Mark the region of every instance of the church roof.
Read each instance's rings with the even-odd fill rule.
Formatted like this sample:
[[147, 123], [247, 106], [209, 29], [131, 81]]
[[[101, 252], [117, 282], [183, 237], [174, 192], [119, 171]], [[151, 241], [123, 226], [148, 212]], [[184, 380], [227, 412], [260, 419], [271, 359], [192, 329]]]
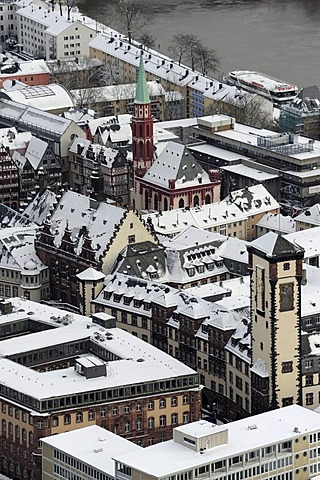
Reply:
[[209, 175], [204, 170], [188, 149], [184, 145], [170, 141], [162, 151], [157, 159], [156, 159], [143, 178], [150, 183], [167, 188], [169, 188], [169, 180], [175, 180], [175, 189], [189, 187], [201, 184], [206, 184], [210, 183]]
[[141, 55], [140, 60], [138, 74], [136, 93], [135, 103], [142, 104], [146, 104], [150, 103], [148, 88], [144, 66], [144, 62], [142, 57]]
[[269, 257], [283, 256], [287, 254], [302, 253], [303, 249], [296, 244], [290, 242], [279, 234], [274, 232], [270, 232], [253, 241], [250, 246], [264, 253]]

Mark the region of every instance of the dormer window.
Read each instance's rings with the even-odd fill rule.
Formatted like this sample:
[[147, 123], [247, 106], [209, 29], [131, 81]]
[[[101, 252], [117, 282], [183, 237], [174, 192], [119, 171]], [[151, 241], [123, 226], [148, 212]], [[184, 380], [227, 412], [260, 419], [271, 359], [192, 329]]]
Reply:
[[134, 299], [134, 307], [139, 308], [140, 308], [141, 304], [142, 304], [142, 300]]
[[198, 273], [204, 273], [204, 265], [199, 265], [195, 268], [197, 268]]
[[113, 302], [119, 303], [121, 299], [121, 295], [117, 294], [114, 294], [113, 300], [115, 301]]
[[210, 271], [214, 270], [214, 263], [212, 262], [207, 264], [207, 269]]
[[194, 267], [190, 267], [186, 269], [187, 271], [188, 276], [192, 277], [193, 276], [195, 275], [195, 269]]
[[130, 305], [132, 299], [128, 297], [125, 296], [124, 299], [124, 305]]
[[105, 290], [103, 296], [105, 300], [109, 300], [111, 298], [112, 292], [106, 291]]
[[144, 310], [150, 310], [151, 306], [152, 305], [148, 302], [144, 302], [144, 308], [143, 306]]

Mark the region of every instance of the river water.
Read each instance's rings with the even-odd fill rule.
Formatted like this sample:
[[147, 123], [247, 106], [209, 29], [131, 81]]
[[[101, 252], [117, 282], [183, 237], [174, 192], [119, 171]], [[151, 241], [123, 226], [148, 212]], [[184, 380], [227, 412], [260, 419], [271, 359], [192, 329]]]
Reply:
[[[245, 69], [256, 70], [273, 75], [300, 86], [320, 85], [320, 0], [148, 0], [154, 11], [154, 21], [149, 30], [156, 39], [157, 49], [166, 54], [174, 33], [194, 33], [205, 45], [216, 50], [221, 58], [221, 70], [226, 73], [234, 69]], [[78, 0], [78, 6], [83, 13], [107, 25], [110, 23], [109, 10], [115, 0]]]

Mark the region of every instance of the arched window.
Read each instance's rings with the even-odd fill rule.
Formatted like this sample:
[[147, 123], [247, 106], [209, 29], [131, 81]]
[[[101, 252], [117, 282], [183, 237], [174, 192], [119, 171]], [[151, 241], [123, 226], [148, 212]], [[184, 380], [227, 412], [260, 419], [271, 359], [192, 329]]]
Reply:
[[67, 413], [64, 417], [64, 423], [65, 425], [69, 425], [71, 422], [71, 416], [68, 414]]
[[139, 158], [142, 159], [143, 159], [143, 141], [140, 141], [139, 144]]
[[32, 432], [29, 432], [29, 443], [31, 446], [34, 442], [34, 436]]
[[193, 201], [193, 206], [195, 207], [199, 205], [199, 196], [197, 195], [195, 195]]
[[9, 435], [13, 435], [13, 424], [10, 422], [9, 421], [8, 427], [8, 431]]
[[145, 190], [145, 209], [148, 210], [149, 208], [149, 199], [148, 192], [149, 191]]
[[19, 426], [16, 426], [15, 429], [15, 440], [18, 441], [20, 440], [20, 430]]
[[168, 201], [166, 197], [164, 199], [164, 211], [167, 211], [168, 209]]
[[182, 198], [180, 198], [178, 206], [180, 208], [184, 208], [184, 199]]
[[147, 144], [147, 158], [150, 159], [152, 158], [152, 145], [150, 141], [148, 141]]
[[160, 423], [160, 427], [165, 427], [166, 425], [166, 415], [161, 415], [159, 419]]
[[2, 423], [2, 435], [6, 435], [7, 429], [6, 419], [5, 421], [3, 418]]
[[26, 442], [27, 440], [27, 431], [24, 427], [22, 430], [22, 438], [23, 442]]
[[205, 197], [205, 204], [210, 204], [211, 202], [211, 198], [210, 194], [207, 194]]
[[155, 422], [154, 417], [149, 417], [148, 420], [148, 428], [154, 428], [155, 424]]
[[150, 127], [148, 123], [146, 126], [146, 136], [149, 137], [150, 135]]
[[141, 123], [139, 126], [139, 136], [142, 137], [143, 137], [143, 126]]

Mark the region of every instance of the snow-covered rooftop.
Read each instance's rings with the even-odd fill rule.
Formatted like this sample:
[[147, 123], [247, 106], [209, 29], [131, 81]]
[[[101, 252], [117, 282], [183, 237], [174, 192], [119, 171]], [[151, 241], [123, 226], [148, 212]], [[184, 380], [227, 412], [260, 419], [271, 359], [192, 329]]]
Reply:
[[96, 425], [78, 429], [72, 431], [54, 435], [42, 439], [43, 443], [61, 451], [74, 458], [78, 458], [83, 462], [88, 465], [111, 477], [115, 477], [115, 465], [113, 459], [114, 456], [136, 451], [139, 451], [142, 447], [103, 428]]
[[[289, 216], [285, 216], [281, 214], [267, 213], [259, 220], [256, 225], [270, 230], [277, 231], [280, 233], [286, 234], [290, 233], [295, 232], [296, 227], [295, 220], [297, 220]], [[320, 219], [319, 222], [320, 225]]]
[[184, 145], [170, 141], [166, 145], [157, 159], [155, 159], [153, 163], [144, 176], [143, 180], [151, 184], [154, 184], [167, 189], [171, 189], [168, 183], [172, 180], [175, 180], [175, 189], [191, 187], [201, 184], [205, 185], [211, 183], [209, 176], [205, 170], [201, 167], [199, 163], [188, 150]]
[[[236, 455], [240, 453], [258, 449], [265, 446], [301, 436], [301, 432], [311, 433], [320, 430], [320, 416], [315, 412], [297, 405], [293, 405], [227, 424], [223, 426], [228, 432], [228, 443], [197, 453], [193, 450], [181, 444], [171, 440], [137, 451], [122, 455], [116, 455], [115, 460], [134, 469], [156, 478], [162, 478], [200, 466]], [[220, 428], [210, 423], [212, 434]], [[207, 422], [204, 422], [203, 430], [205, 435], [208, 429]], [[192, 423], [190, 425], [190, 434], [193, 430]]]
[[227, 204], [233, 203], [239, 207], [246, 215], [251, 216], [262, 213], [271, 211], [280, 208], [279, 204], [262, 184], [258, 184], [250, 187], [246, 187], [242, 189], [235, 191], [231, 192], [223, 201]]

